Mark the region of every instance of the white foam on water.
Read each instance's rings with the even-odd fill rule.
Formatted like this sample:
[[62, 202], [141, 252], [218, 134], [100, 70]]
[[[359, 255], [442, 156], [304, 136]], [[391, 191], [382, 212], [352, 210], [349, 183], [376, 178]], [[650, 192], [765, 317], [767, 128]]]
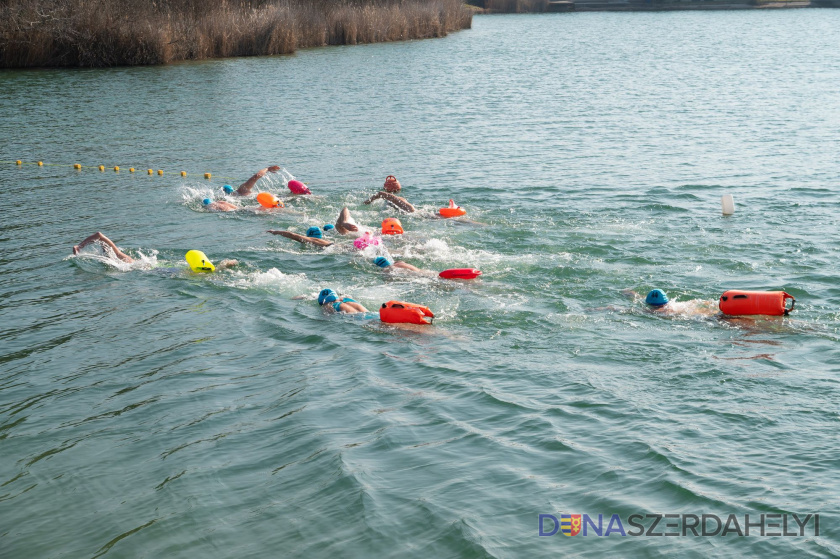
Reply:
[[261, 289], [288, 296], [297, 296], [312, 290], [314, 286], [313, 282], [303, 273], [287, 274], [282, 272], [276, 268], [271, 268], [264, 272], [249, 272], [233, 271], [233, 280], [225, 278], [223, 282], [231, 287], [239, 289]]

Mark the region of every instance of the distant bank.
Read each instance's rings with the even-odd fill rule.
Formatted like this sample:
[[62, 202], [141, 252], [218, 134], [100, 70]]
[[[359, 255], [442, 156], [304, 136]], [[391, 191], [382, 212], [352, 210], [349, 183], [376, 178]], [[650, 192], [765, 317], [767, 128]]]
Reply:
[[470, 27], [474, 10], [459, 0], [67, 0], [58, 1], [19, 0], [0, 3], [0, 68], [38, 67], [96, 67], [163, 64], [176, 61], [241, 56], [287, 54], [301, 48], [329, 45], [368, 43], [439, 37], [451, 32]]
[[656, 11], [679, 10], [719, 10], [827, 7], [840, 7], [840, 0], [469, 0], [469, 4], [481, 9], [486, 13], [519, 13], [542, 12], [596, 11]]

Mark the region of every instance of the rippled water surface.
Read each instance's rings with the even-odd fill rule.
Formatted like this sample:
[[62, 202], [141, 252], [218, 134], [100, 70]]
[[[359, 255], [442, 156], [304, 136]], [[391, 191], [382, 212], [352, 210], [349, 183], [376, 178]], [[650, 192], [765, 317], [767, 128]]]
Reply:
[[[475, 17], [473, 29], [438, 40], [308, 50], [289, 57], [236, 59], [132, 69], [0, 72], [0, 185], [0, 556], [5, 557], [225, 557], [838, 556], [837, 504], [840, 307], [837, 193], [840, 133], [840, 11], [814, 10], [693, 13], [606, 13]], [[821, 513], [820, 537], [538, 537], [538, 514], [787, 513]], [[395, 211], [365, 201], [389, 174], [395, 174], [420, 213], [400, 216], [407, 234], [385, 240], [388, 253], [426, 270], [478, 266], [485, 276], [471, 283], [380, 271], [344, 240], [326, 250], [306, 247], [264, 231], [330, 224], [345, 205], [361, 224], [376, 225]], [[286, 198], [287, 212], [202, 212], [201, 200], [275, 162], [309, 184], [316, 196], [292, 199], [275, 175], [256, 186]], [[402, 329], [372, 319], [324, 314], [314, 297], [329, 286], [374, 309], [389, 298], [424, 303], [439, 316], [433, 327]], [[798, 300], [790, 318], [733, 321], [707, 315], [724, 289], [786, 290]], [[106, 234], [139, 262], [122, 266], [91, 248], [71, 258], [70, 247], [97, 230]], [[191, 248], [242, 262], [238, 269], [197, 276], [187, 270], [182, 255]], [[657, 286], [678, 303], [675, 315], [652, 314], [622, 290], [644, 293]], [[450, 197], [467, 209], [470, 222], [431, 219]], [[735, 196], [736, 215], [720, 216], [720, 196]], [[49, 163], [15, 167], [14, 159]]]

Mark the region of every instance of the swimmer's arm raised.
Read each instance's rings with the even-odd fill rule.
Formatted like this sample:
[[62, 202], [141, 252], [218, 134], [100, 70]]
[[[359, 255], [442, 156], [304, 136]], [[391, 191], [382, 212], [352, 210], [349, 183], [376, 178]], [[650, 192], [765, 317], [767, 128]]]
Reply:
[[379, 197], [398, 209], [410, 213], [418, 210], [406, 199], [389, 192], [380, 192]]
[[369, 204], [373, 201], [379, 199], [383, 199], [397, 208], [406, 212], [415, 212], [416, 208], [404, 198], [400, 197], [388, 192], [379, 192], [363, 203], [365, 204]]
[[256, 182], [268, 172], [276, 172], [280, 170], [279, 166], [276, 165], [264, 168], [258, 171], [250, 178], [239, 186], [236, 192], [241, 196], [246, 196], [250, 194]]
[[94, 242], [99, 242], [108, 246], [114, 253], [117, 258], [127, 263], [131, 263], [135, 260], [124, 253], [106, 236], [100, 232], [96, 232], [85, 239], [79, 245], [73, 246], [73, 254], [79, 254], [80, 249]]

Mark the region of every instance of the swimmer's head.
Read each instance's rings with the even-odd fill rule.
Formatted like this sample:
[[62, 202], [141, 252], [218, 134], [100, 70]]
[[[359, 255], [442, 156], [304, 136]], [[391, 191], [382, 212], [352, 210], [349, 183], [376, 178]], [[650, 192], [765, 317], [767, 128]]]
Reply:
[[383, 256], [379, 256], [373, 259], [373, 263], [377, 266], [381, 268], [386, 268], [392, 265], [394, 263], [387, 258]]
[[211, 204], [212, 202], [210, 198], [205, 198], [203, 201], [203, 205], [205, 205], [206, 206]]
[[326, 224], [323, 226], [323, 230], [325, 231], [329, 231], [334, 229], [334, 225], [330, 224]]
[[323, 289], [319, 294], [318, 299], [319, 305], [322, 305], [336, 301], [338, 297], [335, 291], [331, 289]]
[[323, 236], [322, 230], [318, 227], [314, 226], [308, 228], [306, 234], [307, 237], [316, 238], [321, 239]]
[[233, 193], [234, 190], [232, 186], [230, 185], [225, 185], [223, 186], [223, 190], [226, 194], [230, 194]]
[[662, 290], [658, 289], [654, 289], [647, 294], [645, 301], [648, 305], [655, 307], [659, 307], [667, 304], [669, 300], [666, 294]]

